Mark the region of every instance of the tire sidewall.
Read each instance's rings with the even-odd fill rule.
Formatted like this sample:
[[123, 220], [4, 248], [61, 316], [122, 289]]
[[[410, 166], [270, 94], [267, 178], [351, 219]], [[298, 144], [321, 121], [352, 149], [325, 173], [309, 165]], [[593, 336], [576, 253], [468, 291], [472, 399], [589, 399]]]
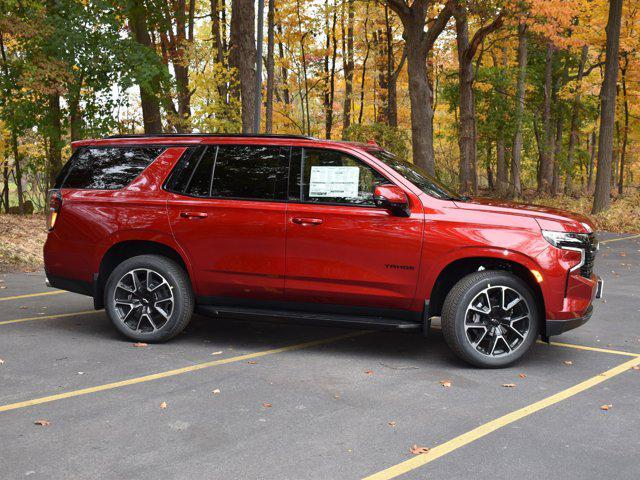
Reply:
[[[527, 284], [522, 280], [514, 275], [507, 272], [496, 272], [489, 272], [472, 284], [460, 298], [455, 308], [454, 330], [457, 344], [469, 361], [478, 366], [492, 368], [505, 367], [515, 362], [528, 352], [538, 336], [540, 329], [540, 318], [537, 303]], [[489, 357], [478, 352], [470, 343], [466, 337], [464, 325], [467, 308], [472, 300], [483, 290], [491, 286], [505, 286], [516, 290], [526, 301], [529, 307], [530, 317], [530, 327], [526, 337], [523, 342], [512, 354], [500, 357]]]
[[[152, 343], [165, 341], [171, 338], [179, 332], [180, 327], [184, 322], [184, 315], [191, 316], [193, 302], [188, 303], [191, 292], [184, 292], [186, 276], [181, 268], [170, 259], [154, 255], [141, 255], [124, 261], [115, 268], [110, 275], [105, 286], [104, 297], [105, 312], [119, 332], [128, 338], [133, 340]], [[142, 268], [154, 270], [166, 279], [172, 290], [174, 301], [173, 310], [167, 322], [158, 330], [152, 333], [144, 333], [135, 331], [126, 326], [120, 319], [115, 308], [114, 292], [120, 279], [129, 271]]]

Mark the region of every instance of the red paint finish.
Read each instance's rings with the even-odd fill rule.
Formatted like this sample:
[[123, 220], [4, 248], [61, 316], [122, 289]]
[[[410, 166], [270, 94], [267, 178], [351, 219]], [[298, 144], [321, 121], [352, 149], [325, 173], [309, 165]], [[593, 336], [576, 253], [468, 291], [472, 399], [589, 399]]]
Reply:
[[[582, 233], [594, 228], [586, 218], [549, 208], [483, 200], [463, 202], [442, 200], [429, 196], [367, 152], [375, 146], [307, 139], [176, 136], [172, 137], [89, 140], [73, 143], [74, 148], [86, 145], [164, 145], [169, 148], [127, 187], [119, 190], [61, 190], [62, 201], [55, 227], [49, 234], [44, 250], [47, 275], [92, 283], [106, 252], [119, 242], [137, 240], [157, 242], [176, 251], [186, 266], [197, 297], [230, 297], [390, 308], [421, 312], [443, 270], [453, 262], [481, 257], [511, 262], [540, 273], [543, 279], [540, 285], [548, 320], [563, 320], [583, 316], [595, 295], [596, 277], [587, 278], [569, 270], [580, 261], [579, 253], [555, 248], [541, 236], [541, 229]], [[373, 167], [390, 180], [389, 186], [378, 186], [377, 195], [409, 203], [410, 216], [397, 216], [384, 208], [304, 203], [193, 198], [164, 191], [161, 186], [189, 144], [252, 144], [324, 148], [346, 152]]]

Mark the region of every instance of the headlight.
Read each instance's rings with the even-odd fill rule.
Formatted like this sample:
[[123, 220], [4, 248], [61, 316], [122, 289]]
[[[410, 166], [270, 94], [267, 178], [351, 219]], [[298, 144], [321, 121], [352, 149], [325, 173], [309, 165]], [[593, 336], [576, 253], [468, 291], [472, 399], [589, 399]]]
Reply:
[[542, 230], [543, 237], [552, 245], [558, 248], [572, 250], [578, 250], [576, 249], [584, 250], [585, 246], [588, 244], [589, 240], [588, 234], [582, 233], [562, 232]]
[[589, 238], [588, 234], [580, 233], [550, 231], [542, 230], [542, 235], [549, 243], [555, 247], [566, 250], [576, 251], [580, 253], [580, 261], [569, 270], [572, 272], [580, 268], [585, 264], [586, 254], [586, 249], [589, 242]]

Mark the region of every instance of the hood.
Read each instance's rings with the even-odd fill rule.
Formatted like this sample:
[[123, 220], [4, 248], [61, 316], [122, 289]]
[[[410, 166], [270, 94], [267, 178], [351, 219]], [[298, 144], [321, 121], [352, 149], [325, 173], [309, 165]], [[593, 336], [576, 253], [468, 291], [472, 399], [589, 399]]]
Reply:
[[550, 207], [498, 200], [482, 198], [474, 198], [464, 202], [458, 201], [455, 202], [458, 208], [472, 211], [482, 211], [527, 217], [535, 219], [542, 229], [547, 230], [572, 232], [583, 233], [590, 233], [594, 231], [594, 227], [591, 221], [586, 217], [582, 215], [564, 210]]

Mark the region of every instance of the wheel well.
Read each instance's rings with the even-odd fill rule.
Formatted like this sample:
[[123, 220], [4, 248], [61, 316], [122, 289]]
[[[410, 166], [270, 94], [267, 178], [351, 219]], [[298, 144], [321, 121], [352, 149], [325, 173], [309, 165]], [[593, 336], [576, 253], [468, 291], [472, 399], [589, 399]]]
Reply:
[[484, 269], [489, 270], [501, 270], [510, 272], [522, 279], [531, 289], [536, 299], [539, 310], [543, 316], [545, 311], [544, 300], [541, 289], [531, 272], [524, 266], [516, 262], [488, 257], [476, 257], [457, 260], [448, 265], [442, 271], [438, 276], [434, 284], [429, 301], [429, 316], [437, 316], [441, 314], [442, 307], [447, 294], [456, 283], [465, 276], [476, 271]]
[[119, 264], [128, 259], [140, 255], [151, 254], [163, 256], [169, 258], [177, 263], [186, 272], [188, 272], [186, 265], [178, 252], [172, 248], [164, 244], [151, 241], [132, 240], [118, 243], [109, 248], [102, 258], [97, 278], [95, 283], [94, 306], [97, 308], [103, 308], [103, 295], [106, 282], [110, 274]]

